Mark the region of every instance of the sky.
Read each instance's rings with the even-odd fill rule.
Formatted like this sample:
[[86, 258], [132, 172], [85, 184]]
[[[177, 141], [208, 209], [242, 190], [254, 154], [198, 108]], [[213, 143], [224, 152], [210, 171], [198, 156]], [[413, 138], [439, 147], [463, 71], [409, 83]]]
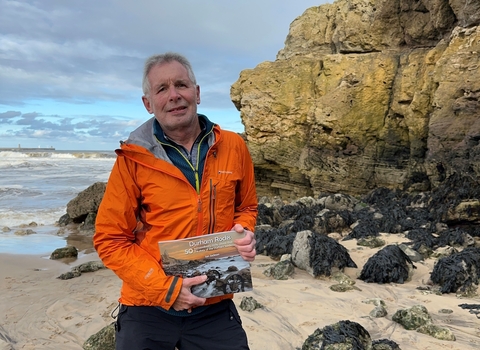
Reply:
[[185, 55], [192, 64], [201, 93], [201, 103], [197, 109], [225, 129], [240, 132], [245, 131], [239, 114], [230, 98], [230, 86], [237, 81], [242, 70], [250, 69], [265, 61], [274, 61], [279, 50], [283, 48], [291, 22], [308, 8], [332, 2], [325, 0], [184, 0], [180, 1], [150, 0], [0, 0], [0, 147], [21, 147], [25, 148], [52, 147], [58, 150], [113, 150], [138, 126], [151, 117], [143, 107], [141, 84], [144, 60], [151, 55], [171, 51]]

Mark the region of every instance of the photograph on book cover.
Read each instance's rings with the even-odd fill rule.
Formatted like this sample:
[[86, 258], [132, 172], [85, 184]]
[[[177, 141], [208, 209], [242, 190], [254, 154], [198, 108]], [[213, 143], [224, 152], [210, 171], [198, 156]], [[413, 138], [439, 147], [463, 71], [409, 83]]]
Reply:
[[175, 275], [185, 277], [192, 277], [204, 274], [208, 276], [206, 282], [191, 288], [193, 294], [202, 297], [207, 298], [232, 293], [251, 291], [253, 287], [250, 267], [250, 263], [241, 258], [233, 242], [236, 239], [242, 238], [242, 235], [234, 231], [229, 231], [178, 240], [164, 241], [160, 241], [159, 245], [161, 256], [161, 262], [164, 270], [167, 275]]

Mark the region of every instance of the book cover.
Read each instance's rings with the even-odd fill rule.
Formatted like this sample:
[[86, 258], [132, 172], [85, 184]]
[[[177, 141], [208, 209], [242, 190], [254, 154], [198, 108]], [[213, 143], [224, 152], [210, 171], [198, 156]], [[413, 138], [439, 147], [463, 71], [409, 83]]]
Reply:
[[249, 291], [253, 289], [250, 266], [249, 262], [244, 260], [239, 254], [233, 242], [234, 240], [244, 237], [235, 231], [228, 231], [178, 240], [160, 241], [159, 245], [163, 269], [167, 275], [175, 275], [185, 277], [192, 277], [204, 274], [209, 277], [204, 283], [191, 288], [193, 294], [202, 297], [207, 298], [225, 294]]

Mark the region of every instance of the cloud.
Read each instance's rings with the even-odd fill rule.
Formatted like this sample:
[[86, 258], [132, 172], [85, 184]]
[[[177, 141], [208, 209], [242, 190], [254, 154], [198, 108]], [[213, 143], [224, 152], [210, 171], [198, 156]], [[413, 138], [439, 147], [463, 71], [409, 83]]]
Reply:
[[262, 0], [224, 1], [210, 1], [186, 0], [179, 2], [156, 0], [142, 0], [134, 2], [127, 0], [113, 0], [70, 2], [55, 0], [41, 2], [29, 0], [16, 1], [0, 0], [2, 10], [0, 18], [0, 78], [8, 83], [0, 86], [0, 103], [21, 105], [24, 99], [54, 98], [80, 102], [93, 99], [124, 99], [126, 94], [133, 94], [139, 90], [143, 60], [154, 53], [172, 50], [181, 52], [189, 57], [199, 77], [200, 84], [205, 85], [220, 79], [232, 84], [242, 69], [251, 68], [251, 62], [259, 63], [263, 60], [276, 58], [271, 54], [281, 49], [277, 40], [278, 32], [288, 33], [287, 21], [274, 20], [292, 16], [284, 11], [289, 9], [285, 1]]
[[50, 116], [37, 113], [31, 113], [19, 114], [16, 112], [12, 111], [0, 114], [0, 118], [7, 114], [15, 118], [9, 118], [9, 125], [17, 127], [2, 132], [0, 136], [4, 137], [8, 136], [13, 137], [29, 137], [33, 139], [40, 138], [54, 140], [59, 137], [77, 137], [79, 134], [81, 139], [85, 139], [91, 136], [95, 137], [99, 136], [107, 138], [113, 137], [125, 139], [132, 129], [132, 125], [137, 125], [141, 122], [138, 120], [124, 120], [121, 118], [113, 118], [110, 116], [77, 116], [74, 118], [67, 118], [54, 115]]
[[[282, 48], [291, 22], [308, 8], [326, 2], [321, 0], [251, 0], [233, 1], [215, 0], [207, 1], [189, 0], [177, 1], [155, 0], [94, 0], [72, 1], [0, 0], [0, 134], [4, 136], [42, 138], [52, 139], [63, 132], [74, 139], [76, 134], [81, 138], [107, 136], [117, 139], [136, 126], [121, 124], [128, 120], [138, 121], [146, 116], [126, 104], [140, 105], [142, 71], [144, 60], [150, 55], [167, 51], [177, 51], [187, 56], [191, 62], [201, 88], [202, 109], [224, 111], [224, 114], [238, 116], [229, 95], [231, 86], [238, 78], [242, 70], [254, 67], [265, 60], [274, 60], [277, 52]], [[107, 104], [113, 108], [111, 112], [102, 110]], [[238, 119], [227, 124], [241, 126]], [[0, 143], [16, 141], [4, 139]]]
[[21, 116], [21, 112], [17, 111], [9, 111], [1, 113], [0, 114], [0, 124], [7, 124], [11, 123], [13, 119], [18, 117]]

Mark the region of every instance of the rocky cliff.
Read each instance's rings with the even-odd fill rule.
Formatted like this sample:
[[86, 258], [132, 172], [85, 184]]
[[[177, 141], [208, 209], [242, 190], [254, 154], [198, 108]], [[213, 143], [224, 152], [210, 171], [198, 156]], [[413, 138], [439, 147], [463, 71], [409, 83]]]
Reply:
[[362, 194], [378, 187], [395, 188], [412, 191], [425, 191], [434, 188], [453, 173], [460, 172], [478, 179], [480, 172], [480, 2], [469, 0], [338, 0], [333, 3], [311, 8], [292, 22], [285, 44], [274, 62], [263, 62], [253, 69], [242, 71], [238, 80], [231, 88], [231, 99], [241, 113], [248, 144], [255, 161], [258, 195], [279, 195], [287, 199], [324, 192]]

